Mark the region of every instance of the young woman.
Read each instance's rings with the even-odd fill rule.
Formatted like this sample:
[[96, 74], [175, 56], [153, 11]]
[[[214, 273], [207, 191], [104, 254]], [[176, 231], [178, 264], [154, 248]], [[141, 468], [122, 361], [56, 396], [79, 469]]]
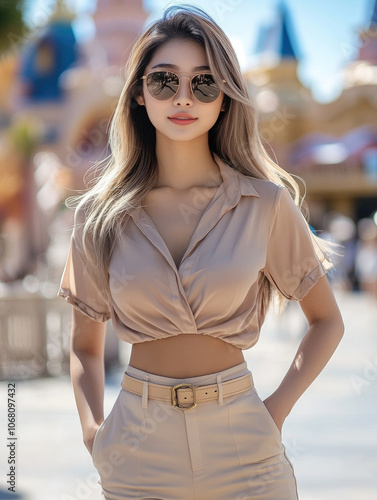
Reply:
[[[73, 307], [71, 354], [71, 376], [86, 445], [98, 470], [104, 498], [108, 500], [135, 499], [207, 500], [254, 499], [287, 500], [298, 498], [294, 474], [282, 443], [282, 426], [293, 405], [326, 365], [343, 335], [342, 319], [325, 274], [332, 266], [329, 247], [311, 232], [298, 206], [300, 195], [295, 180], [268, 157], [258, 135], [256, 112], [230, 41], [212, 18], [200, 9], [183, 5], [171, 7], [136, 40], [126, 67], [126, 80], [110, 129], [111, 154], [97, 178], [76, 206], [71, 244], [59, 292]], [[274, 299], [299, 301], [309, 328], [286, 375], [273, 394], [261, 402], [242, 352], [256, 344], [267, 309]], [[103, 356], [106, 321], [111, 319], [118, 337], [133, 346], [117, 400], [105, 421], [103, 413], [104, 377]]]

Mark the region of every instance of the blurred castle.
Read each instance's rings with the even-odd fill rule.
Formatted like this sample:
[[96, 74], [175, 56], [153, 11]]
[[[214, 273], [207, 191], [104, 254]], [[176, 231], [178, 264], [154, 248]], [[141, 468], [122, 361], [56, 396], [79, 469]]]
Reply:
[[[54, 243], [60, 236], [55, 221], [60, 216], [67, 226], [73, 221], [64, 209], [63, 200], [77, 189], [84, 189], [83, 176], [94, 162], [107, 155], [107, 129], [124, 81], [122, 70], [133, 42], [143, 28], [149, 14], [144, 10], [142, 0], [123, 0], [121, 8], [116, 0], [99, 0], [93, 18], [97, 34], [91, 41], [78, 45], [72, 27], [74, 17], [62, 0], [58, 0], [55, 11], [44, 28], [17, 54], [4, 58], [0, 62], [0, 281], [12, 281], [33, 273], [42, 276], [47, 263], [50, 270], [49, 279], [58, 279], [68, 245], [63, 245], [63, 255]], [[277, 23], [261, 30], [257, 48], [258, 63], [244, 73], [261, 112], [260, 129], [267, 147], [281, 166], [305, 180], [312, 225], [320, 227], [325, 213], [331, 210], [350, 216], [354, 221], [371, 216], [377, 209], [377, 126], [376, 122], [377, 46], [377, 4], [376, 0], [369, 25], [359, 33], [358, 55], [344, 70], [344, 82], [342, 94], [330, 104], [318, 104], [297, 77], [299, 61], [287, 10], [283, 4], [279, 6]]]
[[[297, 77], [299, 58], [287, 10], [282, 3], [279, 8], [277, 24], [261, 29], [257, 50], [259, 56], [257, 65], [244, 74], [261, 111], [261, 133], [272, 148], [280, 165], [291, 173], [296, 174], [305, 180], [311, 220], [314, 226], [319, 225], [323, 214], [329, 211], [337, 211], [351, 217], [355, 221], [372, 215], [377, 209], [377, 48], [377, 0], [373, 6], [369, 25], [359, 32], [358, 55], [343, 69], [343, 89], [338, 98], [329, 103], [321, 104], [314, 100], [310, 92]], [[344, 51], [350, 49], [343, 44]]]
[[64, 210], [63, 199], [85, 188], [83, 176], [94, 162], [106, 156], [107, 128], [124, 82], [122, 69], [128, 58], [132, 44], [142, 29], [148, 16], [140, 0], [123, 0], [120, 8], [118, 0], [98, 0], [96, 10], [92, 16], [97, 34], [91, 41], [77, 44], [72, 26], [75, 17], [62, 0], [57, 0], [55, 11], [44, 28], [37, 32], [34, 38], [26, 43], [22, 51], [0, 61], [0, 170], [2, 181], [0, 185], [0, 282], [21, 279], [28, 274], [35, 274], [41, 279], [57, 279], [61, 273], [67, 246], [66, 238], [72, 221], [72, 212]]

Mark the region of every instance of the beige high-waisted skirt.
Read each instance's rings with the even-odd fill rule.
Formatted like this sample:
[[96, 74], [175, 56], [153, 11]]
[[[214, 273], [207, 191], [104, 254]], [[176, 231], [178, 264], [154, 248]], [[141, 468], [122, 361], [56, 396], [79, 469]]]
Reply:
[[[156, 500], [298, 500], [296, 481], [292, 466], [286, 455], [280, 432], [269, 412], [257, 393], [254, 386], [241, 393], [199, 404], [194, 408], [183, 411], [173, 407], [168, 403], [143, 398], [122, 388], [111, 411], [96, 433], [92, 453], [93, 463], [97, 470], [104, 500], [138, 499]], [[206, 375], [182, 379], [163, 377], [140, 370], [128, 365], [125, 372], [130, 376], [153, 383], [171, 386], [185, 382], [198, 386], [218, 383], [245, 375], [249, 372], [246, 361], [229, 369]]]

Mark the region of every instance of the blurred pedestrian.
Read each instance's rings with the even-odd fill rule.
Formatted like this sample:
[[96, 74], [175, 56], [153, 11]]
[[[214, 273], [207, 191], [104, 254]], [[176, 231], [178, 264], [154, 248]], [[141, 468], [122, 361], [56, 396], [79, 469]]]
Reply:
[[358, 223], [358, 229], [359, 239], [356, 252], [355, 271], [361, 290], [370, 294], [377, 298], [377, 226], [371, 218], [363, 218]]

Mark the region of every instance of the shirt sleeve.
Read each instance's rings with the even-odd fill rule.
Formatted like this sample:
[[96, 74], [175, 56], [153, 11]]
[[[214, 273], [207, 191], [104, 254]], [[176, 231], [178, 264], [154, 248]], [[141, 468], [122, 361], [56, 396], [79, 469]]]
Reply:
[[287, 298], [291, 300], [300, 300], [305, 296], [318, 280], [322, 276], [333, 267], [333, 263], [313, 239], [309, 228], [300, 210], [295, 204], [287, 188], [279, 185], [268, 243], [266, 262], [264, 273], [271, 283]]
[[79, 205], [76, 209], [74, 219], [74, 228], [72, 234], [67, 258], [61, 280], [59, 290], [57, 295], [63, 298], [75, 308], [91, 319], [98, 322], [104, 322], [110, 319], [111, 316], [109, 304], [101, 290], [101, 287], [95, 273], [89, 271], [82, 246], [82, 237], [83, 209]]

